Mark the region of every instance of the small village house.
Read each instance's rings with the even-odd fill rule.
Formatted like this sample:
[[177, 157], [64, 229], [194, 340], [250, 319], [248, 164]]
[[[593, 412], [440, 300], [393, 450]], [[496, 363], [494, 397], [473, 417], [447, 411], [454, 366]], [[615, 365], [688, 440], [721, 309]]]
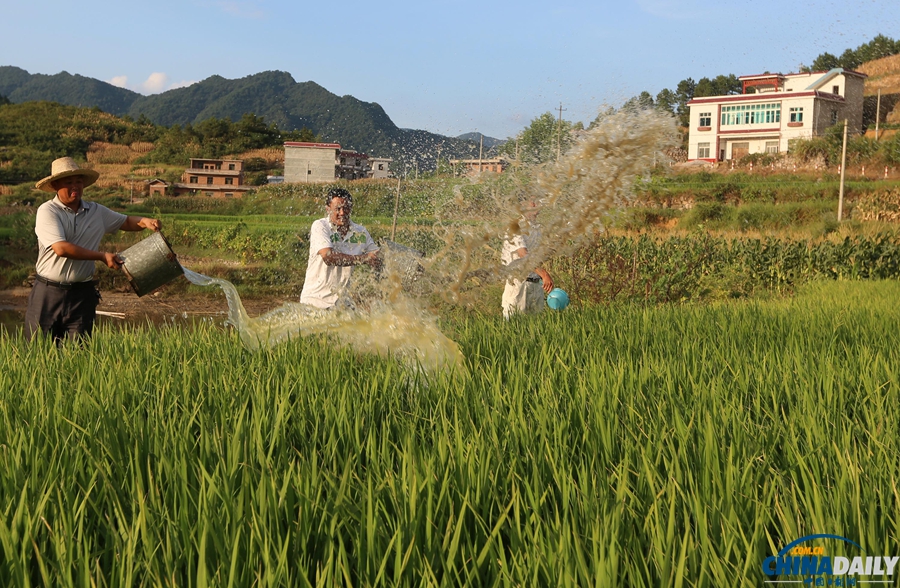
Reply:
[[285, 158], [284, 181], [291, 183], [312, 183], [331, 182], [337, 179], [352, 180], [375, 177], [390, 177], [389, 158], [376, 158], [360, 152], [342, 149], [338, 143], [284, 142]]
[[369, 168], [368, 155], [354, 151], [341, 149], [339, 153], [339, 165], [338, 176], [340, 179], [353, 180], [367, 177]]
[[148, 185], [150, 196], [157, 195], [171, 195], [176, 196], [190, 194], [221, 198], [239, 197], [254, 188], [244, 184], [243, 160], [192, 158], [189, 166], [182, 175], [181, 182], [170, 184], [158, 178], [150, 181]]
[[508, 162], [503, 158], [490, 158], [488, 159], [452, 159], [448, 161], [458, 173], [466, 175], [477, 175], [485, 172], [502, 173], [508, 168]]
[[741, 76], [742, 93], [738, 95], [699, 97], [688, 102], [690, 113], [688, 159], [712, 162], [737, 159], [753, 153], [779, 153], [789, 151], [792, 141], [823, 135], [826, 128], [847, 119], [849, 133], [860, 133], [862, 128], [864, 74], [839, 68], [824, 72], [788, 74], [766, 74]]
[[368, 177], [374, 179], [385, 179], [393, 177], [390, 167], [392, 160], [391, 158], [376, 157], [369, 157], [369, 166]]

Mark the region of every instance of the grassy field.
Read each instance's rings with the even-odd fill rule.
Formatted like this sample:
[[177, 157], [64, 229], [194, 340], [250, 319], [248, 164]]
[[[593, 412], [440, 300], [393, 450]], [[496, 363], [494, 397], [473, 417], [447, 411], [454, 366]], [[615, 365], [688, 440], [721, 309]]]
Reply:
[[461, 345], [468, 373], [423, 374], [406, 370], [391, 358], [355, 354], [322, 338], [299, 339], [256, 354], [245, 351], [234, 333], [219, 328], [100, 330], [84, 349], [26, 345], [19, 337], [0, 337], [0, 586], [392, 586], [396, 585], [557, 586], [762, 586], [762, 561], [789, 541], [811, 533], [834, 533], [855, 540], [870, 554], [894, 554], [900, 538], [897, 480], [900, 476], [900, 328], [900, 285], [895, 281], [808, 283], [794, 298], [693, 305], [596, 307], [510, 321], [472, 316], [444, 322], [444, 332]]

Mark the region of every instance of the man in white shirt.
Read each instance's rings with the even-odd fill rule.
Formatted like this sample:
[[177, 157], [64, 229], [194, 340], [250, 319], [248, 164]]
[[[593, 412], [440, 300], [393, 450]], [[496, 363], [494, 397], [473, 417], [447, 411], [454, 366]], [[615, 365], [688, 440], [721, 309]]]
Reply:
[[[550, 292], [554, 286], [553, 280], [547, 271], [541, 267], [536, 267], [524, 280], [516, 278], [509, 278], [505, 285], [501, 303], [504, 318], [508, 320], [513, 313], [537, 313], [543, 311], [545, 301], [544, 294]], [[528, 256], [528, 248], [536, 248], [540, 235], [537, 226], [532, 224], [537, 212], [535, 204], [531, 203], [530, 208], [519, 225], [527, 228], [517, 235], [508, 235], [504, 240], [501, 252], [501, 263], [506, 266]]]
[[340, 292], [348, 284], [354, 265], [366, 264], [377, 269], [381, 264], [377, 247], [369, 233], [364, 227], [351, 221], [351, 215], [353, 203], [351, 194], [347, 190], [340, 188], [334, 188], [326, 195], [326, 208], [327, 216], [314, 222], [310, 231], [310, 254], [303, 288], [299, 302], [323, 309], [334, 307]]
[[96, 203], [82, 200], [83, 189], [98, 180], [99, 173], [93, 170], [79, 168], [72, 157], [63, 157], [52, 162], [51, 175], [37, 182], [36, 189], [56, 193], [56, 197], [42, 204], [36, 213], [35, 230], [38, 240], [38, 257], [36, 265], [36, 278], [28, 303], [25, 320], [25, 336], [29, 341], [38, 333], [50, 334], [58, 344], [65, 338], [89, 337], [92, 332], [99, 296], [93, 280], [96, 260], [113, 269], [120, 269], [124, 262], [117, 254], [97, 250], [103, 235], [119, 230], [136, 231], [147, 229], [160, 231], [159, 220], [143, 217], [127, 216]]

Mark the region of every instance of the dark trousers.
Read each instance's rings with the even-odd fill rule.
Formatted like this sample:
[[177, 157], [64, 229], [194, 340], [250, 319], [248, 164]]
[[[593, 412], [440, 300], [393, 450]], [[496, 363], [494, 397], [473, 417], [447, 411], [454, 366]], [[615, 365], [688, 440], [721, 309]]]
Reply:
[[36, 281], [29, 297], [25, 320], [25, 338], [30, 341], [38, 332], [51, 336], [58, 345], [65, 339], [76, 339], [82, 337], [89, 337], [92, 333], [99, 296], [93, 282], [87, 282], [66, 287]]

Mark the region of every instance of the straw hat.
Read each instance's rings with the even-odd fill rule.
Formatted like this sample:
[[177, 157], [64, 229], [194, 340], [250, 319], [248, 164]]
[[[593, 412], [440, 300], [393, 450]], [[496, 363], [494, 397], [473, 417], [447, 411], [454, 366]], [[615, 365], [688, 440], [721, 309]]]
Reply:
[[53, 161], [51, 167], [51, 175], [43, 179], [36, 183], [36, 189], [53, 193], [57, 191], [50, 185], [56, 180], [72, 176], [79, 175], [83, 177], [85, 187], [95, 183], [99, 176], [99, 172], [89, 169], [79, 168], [73, 158], [69, 157], [63, 157]]

